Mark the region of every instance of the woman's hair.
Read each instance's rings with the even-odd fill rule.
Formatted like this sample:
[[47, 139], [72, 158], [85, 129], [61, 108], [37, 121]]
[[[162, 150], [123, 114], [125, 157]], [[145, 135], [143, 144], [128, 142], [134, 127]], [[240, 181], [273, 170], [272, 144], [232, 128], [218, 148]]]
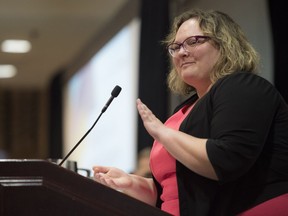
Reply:
[[[171, 31], [163, 42], [166, 46], [175, 41], [176, 34], [180, 26], [186, 21], [190, 19], [197, 19], [200, 28], [205, 36], [211, 37], [210, 41], [220, 52], [220, 56], [214, 67], [210, 77], [212, 83], [214, 83], [221, 78], [237, 71], [246, 71], [256, 73], [259, 61], [259, 57], [258, 54], [249, 42], [238, 24], [230, 17], [225, 13], [213, 10], [206, 11], [199, 9], [193, 9], [186, 12], [175, 18]], [[187, 84], [179, 77], [171, 61], [171, 69], [167, 80], [169, 88], [175, 93], [183, 95], [187, 95], [193, 91], [195, 91], [194, 87]]]

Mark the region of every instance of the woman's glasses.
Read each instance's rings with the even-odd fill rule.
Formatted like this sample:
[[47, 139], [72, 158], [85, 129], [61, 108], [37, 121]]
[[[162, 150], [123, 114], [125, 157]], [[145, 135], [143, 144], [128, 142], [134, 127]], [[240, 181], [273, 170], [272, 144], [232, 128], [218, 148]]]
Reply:
[[175, 57], [178, 53], [180, 50], [182, 46], [184, 50], [188, 52], [191, 52], [193, 47], [198, 46], [196, 45], [202, 44], [211, 39], [212, 38], [208, 36], [204, 36], [196, 35], [197, 36], [192, 36], [187, 38], [181, 43], [172, 43], [167, 46], [168, 51], [172, 57]]

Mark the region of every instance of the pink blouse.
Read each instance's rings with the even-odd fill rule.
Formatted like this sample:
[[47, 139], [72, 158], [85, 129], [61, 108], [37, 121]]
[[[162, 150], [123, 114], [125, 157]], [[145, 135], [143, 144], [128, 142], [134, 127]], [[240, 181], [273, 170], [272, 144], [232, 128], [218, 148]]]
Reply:
[[[154, 141], [150, 156], [150, 168], [155, 178], [160, 184], [163, 189], [163, 192], [160, 197], [163, 202], [161, 208], [164, 211], [176, 216], [180, 215], [179, 209], [178, 192], [176, 174], [176, 163], [175, 158], [173, 158], [160, 142]], [[169, 118], [165, 123], [165, 125], [176, 130], [178, 130], [182, 122], [191, 110], [193, 106], [189, 107], [185, 106]]]

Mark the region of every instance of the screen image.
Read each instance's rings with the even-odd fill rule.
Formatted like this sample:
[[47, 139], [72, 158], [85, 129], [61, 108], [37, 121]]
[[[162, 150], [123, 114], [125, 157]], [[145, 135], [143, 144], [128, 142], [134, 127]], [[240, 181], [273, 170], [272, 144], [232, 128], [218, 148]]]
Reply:
[[139, 45], [139, 37], [140, 21], [135, 18], [119, 32], [78, 71], [73, 76], [64, 87], [63, 95], [64, 100], [63, 107], [64, 136], [63, 158], [69, 152], [92, 126], [100, 114], [102, 109], [110, 97], [112, 91], [116, 85], [120, 86], [122, 89], [119, 95], [112, 102], [108, 108], [102, 115], [96, 125], [67, 160], [76, 160], [79, 168], [92, 169], [93, 165], [114, 166], [129, 172], [133, 171], [136, 165], [137, 145], [137, 119], [136, 100], [138, 93], [138, 67]]

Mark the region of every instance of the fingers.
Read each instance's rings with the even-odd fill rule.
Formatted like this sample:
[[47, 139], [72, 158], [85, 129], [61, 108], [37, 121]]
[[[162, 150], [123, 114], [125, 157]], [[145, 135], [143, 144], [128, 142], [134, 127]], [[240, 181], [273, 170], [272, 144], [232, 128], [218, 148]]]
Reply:
[[102, 173], [95, 173], [94, 176], [94, 180], [97, 181], [97, 182], [112, 188], [116, 188], [116, 187], [115, 183], [113, 179], [109, 177], [109, 175]]
[[138, 98], [136, 101], [137, 108], [139, 113], [141, 116], [146, 115], [152, 113], [150, 109]]
[[94, 180], [95, 180], [100, 183], [105, 184], [106, 184], [104, 175], [109, 171], [109, 168], [107, 167], [99, 166], [95, 166], [92, 168], [94, 172]]
[[94, 172], [94, 180], [97, 182], [107, 186], [114, 189], [118, 189], [120, 185], [119, 184], [119, 177], [121, 180], [121, 175], [123, 175], [122, 171], [116, 168], [100, 166], [95, 166], [92, 168]]
[[142, 100], [138, 98], [136, 101], [136, 104], [138, 108], [146, 109], [150, 109], [141, 101]]
[[94, 172], [94, 180], [95, 180], [100, 183], [105, 185], [109, 185], [108, 178], [109, 178], [109, 174], [108, 176], [107, 174], [109, 170], [109, 168], [107, 167], [99, 166], [95, 166], [92, 168]]
[[136, 101], [136, 105], [139, 112], [142, 110], [143, 110], [144, 106], [143, 102], [138, 98]]
[[108, 172], [110, 168], [109, 167], [99, 166], [95, 166], [91, 169], [93, 169], [94, 173], [107, 173]]

